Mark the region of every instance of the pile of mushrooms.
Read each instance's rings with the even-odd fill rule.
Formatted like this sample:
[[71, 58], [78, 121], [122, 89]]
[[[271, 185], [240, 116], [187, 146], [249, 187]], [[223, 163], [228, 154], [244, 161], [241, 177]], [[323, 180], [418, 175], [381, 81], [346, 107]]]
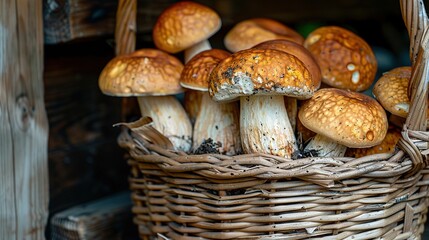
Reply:
[[[257, 153], [274, 155], [289, 158], [312, 156], [344, 156], [348, 148], [350, 153], [357, 155], [355, 149], [370, 149], [367, 154], [379, 151], [393, 151], [395, 146], [383, 147], [385, 142], [396, 142], [396, 136], [387, 135], [389, 126], [394, 134], [398, 132], [388, 121], [387, 115], [406, 116], [407, 102], [385, 103], [384, 99], [407, 99], [402, 96], [390, 97], [389, 92], [404, 92], [403, 87], [407, 83], [390, 84], [398, 90], [389, 91], [382, 80], [392, 75], [399, 79], [405, 75], [396, 75], [399, 69], [382, 77], [374, 90], [375, 98], [363, 94], [374, 82], [378, 63], [369, 45], [352, 31], [336, 26], [326, 26], [316, 29], [305, 38], [291, 28], [272, 19], [260, 18], [244, 20], [233, 27], [224, 38], [225, 49], [212, 49], [208, 39], [219, 31], [221, 24], [220, 16], [213, 10], [198, 3], [183, 1], [172, 5], [160, 15], [153, 29], [153, 40], [157, 49], [142, 49], [130, 54], [112, 59], [103, 70], [99, 79], [99, 86], [103, 93], [115, 96], [137, 96], [142, 116], [152, 117], [154, 127], [170, 140], [175, 150], [192, 154], [210, 141], [214, 142], [217, 153], [231, 155]], [[180, 102], [175, 95], [182, 93], [186, 89], [185, 102]], [[172, 55], [184, 51], [184, 63]], [[300, 136], [305, 136], [308, 141], [302, 142]], [[365, 151], [358, 150], [360, 157]]]

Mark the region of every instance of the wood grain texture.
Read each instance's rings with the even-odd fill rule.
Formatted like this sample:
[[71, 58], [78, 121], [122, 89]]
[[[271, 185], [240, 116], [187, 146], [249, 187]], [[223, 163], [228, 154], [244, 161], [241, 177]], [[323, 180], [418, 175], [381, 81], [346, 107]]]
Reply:
[[42, 77], [43, 73], [43, 48], [42, 7], [41, 1], [13, 0], [13, 1], [0, 1], [0, 119], [2, 124], [0, 128], [0, 172], [2, 183], [0, 187], [0, 219], [2, 223], [0, 227], [0, 236], [4, 239], [44, 239], [44, 232], [48, 213], [47, 209], [49, 196], [48, 191], [47, 142], [48, 127], [43, 98], [44, 93]]
[[[87, 38], [104, 36], [113, 36], [115, 29], [116, 19], [116, 15], [118, 7], [118, 0], [93, 0], [89, 1], [85, 0], [43, 0], [44, 28], [44, 33], [45, 43], [52, 44]], [[161, 11], [174, 2], [176, 0], [157, 0], [155, 1], [139, 1], [138, 7], [138, 12], [139, 18], [137, 19], [139, 32], [149, 32]]]
[[54, 215], [50, 221], [51, 225], [51, 239], [85, 240], [121, 239], [125, 227], [125, 225], [131, 217], [131, 205], [130, 192], [127, 191], [115, 194], [88, 203], [77, 205], [62, 211]]

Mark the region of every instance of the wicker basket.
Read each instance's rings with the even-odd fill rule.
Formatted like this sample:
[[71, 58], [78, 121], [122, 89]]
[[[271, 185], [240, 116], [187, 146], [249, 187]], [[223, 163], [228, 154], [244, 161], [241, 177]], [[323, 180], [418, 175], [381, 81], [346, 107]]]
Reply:
[[387, 239], [419, 239], [424, 229], [428, 204], [429, 171], [427, 161], [429, 134], [426, 130], [426, 115], [428, 90], [429, 60], [427, 18], [422, 1], [412, 1], [402, 0], [401, 5], [404, 18], [412, 40], [410, 51], [413, 63], [413, 76], [410, 83], [411, 105], [410, 113], [402, 131], [402, 136], [394, 153], [373, 155], [360, 158], [324, 158], [318, 157], [295, 160], [264, 154], [252, 154], [229, 156], [213, 154], [193, 155], [169, 150], [164, 143], [165, 137], [151, 127], [149, 119], [145, 118], [136, 123], [126, 124], [131, 130], [129, 134], [125, 130], [119, 139], [120, 145], [129, 150], [131, 168], [130, 187], [133, 193], [135, 220], [139, 227], [141, 238], [149, 238], [158, 236], [174, 239]]

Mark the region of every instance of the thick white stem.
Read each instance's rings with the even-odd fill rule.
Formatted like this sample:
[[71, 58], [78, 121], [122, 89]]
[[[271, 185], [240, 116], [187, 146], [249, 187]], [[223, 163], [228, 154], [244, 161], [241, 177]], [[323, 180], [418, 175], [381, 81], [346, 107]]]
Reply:
[[341, 144], [339, 144], [326, 137], [322, 136], [321, 134], [317, 134], [307, 145], [304, 150], [306, 152], [310, 152], [310, 151], [315, 153], [315, 155], [322, 157], [342, 157], [344, 156], [347, 149], [347, 147]]
[[159, 131], [171, 141], [176, 150], [179, 150], [187, 152], [190, 150], [192, 141], [192, 127], [189, 119], [185, 111], [179, 101], [173, 96], [147, 96], [143, 97], [137, 97], [142, 116], [148, 116], [152, 118], [154, 123], [154, 128]]
[[255, 96], [241, 97], [240, 101], [241, 105], [240, 112], [240, 128], [243, 151], [246, 153], [265, 153], [290, 158], [292, 154], [297, 150], [297, 146], [295, 137], [288, 118], [283, 96], [279, 95], [280, 96]]
[[221, 147], [217, 148], [221, 154], [231, 155], [235, 155], [241, 152], [241, 146], [239, 124], [239, 108], [237, 102], [225, 103], [218, 103], [212, 100], [207, 91], [202, 94], [201, 104], [202, 108], [197, 116], [194, 128], [193, 139], [193, 150], [197, 149], [206, 139], [211, 138], [215, 142], [221, 142]]
[[209, 41], [208, 40], [204, 40], [200, 42], [185, 50], [184, 55], [184, 59], [186, 64], [192, 57], [193, 57], [197, 54], [203, 51], [212, 49], [211, 48], [211, 45]]

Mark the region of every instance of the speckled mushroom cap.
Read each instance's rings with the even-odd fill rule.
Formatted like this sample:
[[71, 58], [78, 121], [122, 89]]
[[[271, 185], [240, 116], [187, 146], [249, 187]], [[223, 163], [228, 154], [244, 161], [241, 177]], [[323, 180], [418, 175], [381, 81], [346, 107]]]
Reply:
[[310, 73], [306, 67], [299, 59], [292, 55], [282, 51], [271, 49], [246, 49], [233, 54], [218, 64], [213, 70], [210, 76], [210, 81], [209, 92], [214, 101], [229, 101], [241, 96], [248, 96], [257, 94], [262, 95], [284, 95], [301, 99], [307, 99], [312, 96], [318, 84], [314, 82]]
[[195, 2], [181, 1], [172, 5], [161, 13], [153, 29], [153, 40], [157, 48], [158, 48], [170, 53], [176, 53], [190, 47], [195, 44], [207, 39], [219, 30], [221, 26], [221, 20], [218, 14], [210, 8]]
[[325, 88], [317, 91], [312, 98], [304, 103], [301, 107], [298, 114], [299, 118], [304, 126], [313, 131], [348, 147], [360, 148], [373, 146], [381, 143], [385, 136], [388, 128], [388, 121], [385, 111], [379, 103], [374, 99], [366, 95], [356, 92], [332, 88]]
[[162, 51], [154, 49], [142, 49], [128, 55], [122, 55], [111, 60], [103, 69], [99, 77], [99, 87], [104, 94], [115, 96], [134, 96], [157, 95], [171, 95], [183, 92], [179, 82], [181, 72], [183, 68], [183, 64], [176, 58]]
[[235, 25], [227, 34], [224, 39], [225, 46], [229, 51], [234, 52], [250, 48], [260, 43], [268, 40], [279, 39], [287, 39], [301, 44], [304, 42], [304, 38], [298, 33], [294, 30], [277, 21], [271, 19], [263, 18], [255, 18], [242, 21]]
[[310, 52], [302, 45], [292, 41], [284, 39], [278, 39], [274, 40], [271, 40], [260, 43], [252, 48], [259, 49], [273, 49], [283, 51], [293, 55], [303, 62], [309, 70], [313, 80], [319, 84], [316, 88], [319, 89], [321, 82], [321, 71], [316, 61]]
[[409, 81], [411, 77], [411, 67], [406, 66], [404, 67], [399, 67], [391, 70], [383, 74], [381, 78], [376, 82], [373, 89], [373, 93], [375, 97], [386, 110], [395, 115], [405, 118], [408, 114], [410, 101], [407, 93]]
[[363, 91], [369, 88], [374, 80], [377, 69], [377, 64], [375, 56], [369, 45], [361, 38], [350, 31], [340, 27], [334, 26], [321, 27], [311, 32], [305, 40], [304, 45], [313, 55], [321, 68], [322, 76], [322, 81], [328, 85], [333, 87], [355, 91]]
[[214, 67], [218, 65], [220, 61], [230, 56], [232, 53], [219, 49], [211, 49], [203, 51], [196, 55], [187, 63], [185, 65], [181, 75], [180, 84], [185, 88], [202, 91], [208, 91], [209, 79], [210, 74]]

